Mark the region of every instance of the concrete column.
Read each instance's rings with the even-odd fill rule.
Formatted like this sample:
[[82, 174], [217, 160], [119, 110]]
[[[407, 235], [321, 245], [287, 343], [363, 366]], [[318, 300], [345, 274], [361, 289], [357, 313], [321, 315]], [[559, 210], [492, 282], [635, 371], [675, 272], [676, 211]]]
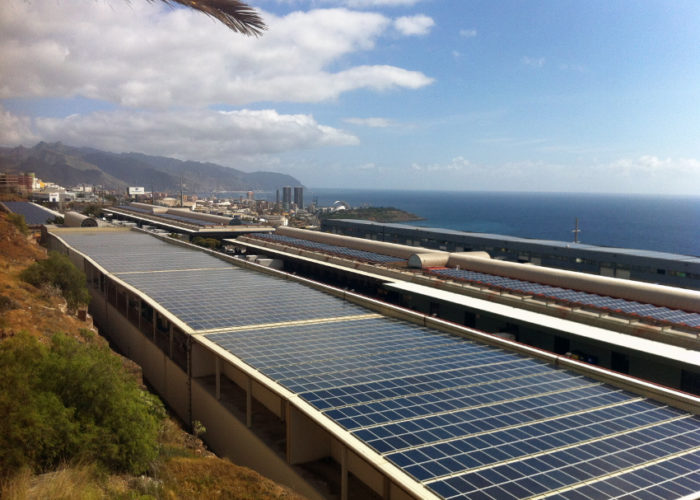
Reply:
[[220, 362], [220, 358], [216, 355], [215, 362], [215, 381], [216, 387], [215, 392], [215, 396], [217, 400], [221, 400], [221, 381], [220, 377], [221, 375]]
[[142, 328], [141, 330], [142, 324], [141, 325], [142, 315], [142, 300], [141, 298], [137, 296], [138, 304], [138, 320], [137, 322], [139, 333], [142, 333]]
[[170, 321], [169, 324], [169, 352], [168, 357], [173, 360], [173, 348], [174, 338], [173, 329], [173, 325]]
[[348, 464], [347, 447], [343, 445], [341, 449], [341, 476], [340, 480], [341, 484], [341, 500], [348, 500]]
[[291, 404], [287, 403], [286, 408], [287, 458], [288, 464], [299, 464], [314, 461], [324, 457], [333, 456], [332, 450], [331, 437], [326, 431]]
[[251, 429], [252, 425], [252, 378], [248, 376], [247, 380], [246, 395], [246, 426]]

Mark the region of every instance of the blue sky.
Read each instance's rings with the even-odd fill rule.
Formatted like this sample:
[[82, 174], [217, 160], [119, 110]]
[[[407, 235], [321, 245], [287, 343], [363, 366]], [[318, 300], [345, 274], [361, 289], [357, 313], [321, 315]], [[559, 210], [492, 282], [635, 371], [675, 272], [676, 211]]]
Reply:
[[40, 140], [214, 162], [248, 171], [269, 170], [289, 173], [310, 187], [616, 192], [700, 195], [700, 1], [594, 1], [286, 0], [251, 0], [270, 27], [260, 39], [236, 35], [200, 13], [137, 0], [6, 0], [0, 12], [0, 145], [29, 147]]

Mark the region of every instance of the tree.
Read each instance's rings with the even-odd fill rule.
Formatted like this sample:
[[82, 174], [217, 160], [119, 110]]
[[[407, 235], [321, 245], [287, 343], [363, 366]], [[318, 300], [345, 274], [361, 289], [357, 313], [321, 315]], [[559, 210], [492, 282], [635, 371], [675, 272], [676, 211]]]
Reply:
[[[160, 0], [167, 4], [176, 3], [202, 12], [221, 22], [229, 28], [239, 33], [250, 36], [260, 36], [267, 27], [264, 22], [255, 9], [244, 3], [238, 0]], [[157, 0], [147, 0], [152, 2]]]
[[38, 261], [25, 269], [20, 274], [20, 279], [37, 287], [45, 285], [50, 285], [58, 288], [65, 299], [69, 309], [74, 310], [81, 305], [89, 304], [90, 296], [87, 287], [85, 274], [74, 266], [69, 258], [57, 252], [49, 252], [48, 259]]
[[96, 461], [108, 470], [140, 474], [147, 471], [157, 457], [159, 449], [158, 437], [166, 412], [157, 398], [140, 388], [134, 377], [125, 370], [120, 359], [110, 351], [109, 347], [89, 340], [84, 343], [62, 334], [53, 335], [48, 346], [26, 333], [20, 333], [0, 343], [0, 480], [23, 467], [28, 467], [37, 472], [51, 470], [62, 462], [81, 461]]

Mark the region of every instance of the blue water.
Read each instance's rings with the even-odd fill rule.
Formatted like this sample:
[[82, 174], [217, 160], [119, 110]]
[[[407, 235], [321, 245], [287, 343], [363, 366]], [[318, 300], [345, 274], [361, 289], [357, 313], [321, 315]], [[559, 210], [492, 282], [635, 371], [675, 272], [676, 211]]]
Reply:
[[501, 234], [530, 238], [573, 241], [574, 220], [578, 217], [580, 230], [579, 241], [588, 244], [659, 251], [700, 256], [700, 197], [683, 197], [642, 195], [463, 192], [326, 189], [313, 188], [304, 192], [306, 204], [317, 198], [319, 206], [328, 206], [338, 199], [355, 206], [392, 206], [415, 214], [426, 219], [407, 224], [477, 232]]

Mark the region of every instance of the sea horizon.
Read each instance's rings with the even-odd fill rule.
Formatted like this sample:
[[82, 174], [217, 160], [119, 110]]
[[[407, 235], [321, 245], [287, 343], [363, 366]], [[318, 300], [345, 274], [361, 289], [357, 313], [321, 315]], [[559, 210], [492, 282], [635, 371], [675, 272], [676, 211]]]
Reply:
[[320, 206], [328, 206], [337, 200], [344, 201], [354, 207], [369, 206], [391, 206], [417, 215], [424, 220], [406, 222], [410, 225], [481, 233], [498, 234], [527, 238], [561, 241], [574, 241], [574, 230], [577, 218], [579, 225], [579, 242], [601, 246], [647, 250], [700, 257], [700, 239], [696, 236], [700, 223], [700, 196], [659, 194], [575, 193], [498, 191], [413, 190], [306, 188], [304, 195], [306, 204], [316, 200]]

